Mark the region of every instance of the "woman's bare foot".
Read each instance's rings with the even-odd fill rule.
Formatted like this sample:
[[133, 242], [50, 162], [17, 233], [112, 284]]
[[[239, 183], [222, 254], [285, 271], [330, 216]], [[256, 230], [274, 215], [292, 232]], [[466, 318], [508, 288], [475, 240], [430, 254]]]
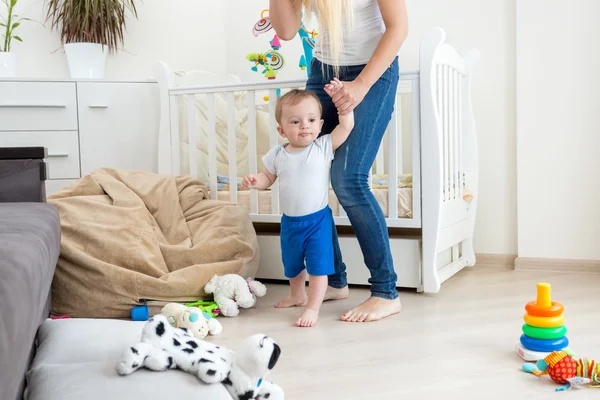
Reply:
[[308, 297], [305, 293], [304, 295], [296, 296], [289, 295], [277, 302], [274, 307], [277, 308], [287, 308], [291, 307], [304, 306], [308, 299]]
[[377, 297], [371, 297], [364, 302], [341, 316], [341, 320], [348, 322], [368, 322], [377, 321], [389, 316], [399, 313], [401, 309], [401, 303], [399, 299], [390, 300]]
[[314, 309], [306, 308], [299, 319], [295, 322], [298, 327], [311, 327], [315, 325], [317, 321], [319, 315], [319, 311]]
[[349, 295], [349, 289], [347, 285], [343, 288], [339, 289], [328, 286], [324, 297], [324, 301], [331, 300], [339, 300], [346, 299]]

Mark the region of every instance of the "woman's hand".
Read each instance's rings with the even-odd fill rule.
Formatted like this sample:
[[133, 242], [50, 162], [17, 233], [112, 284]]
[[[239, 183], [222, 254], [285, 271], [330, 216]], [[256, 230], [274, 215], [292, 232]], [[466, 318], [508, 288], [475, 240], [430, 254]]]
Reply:
[[340, 115], [344, 115], [354, 110], [362, 101], [368, 92], [369, 87], [360, 80], [356, 79], [352, 81], [345, 81], [341, 82], [336, 78], [333, 79], [341, 84], [336, 87], [332, 83], [325, 86], [326, 92], [331, 92], [330, 96]]

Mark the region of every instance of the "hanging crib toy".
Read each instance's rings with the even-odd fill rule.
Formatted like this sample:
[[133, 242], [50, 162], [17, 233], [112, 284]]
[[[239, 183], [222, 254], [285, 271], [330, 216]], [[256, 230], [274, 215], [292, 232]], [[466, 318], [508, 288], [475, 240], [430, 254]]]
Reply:
[[[283, 56], [279, 51], [281, 47], [281, 43], [276, 34], [270, 42], [271, 49], [261, 53], [253, 52], [246, 55], [246, 59], [254, 63], [251, 70], [257, 72], [259, 65], [263, 67], [262, 73], [267, 79], [271, 80], [276, 78], [277, 72], [283, 68], [285, 64], [285, 60]], [[310, 65], [313, 55], [313, 51], [315, 44], [315, 38], [318, 33], [314, 30], [309, 32], [301, 21], [301, 26], [298, 32], [302, 42], [304, 54], [300, 58], [298, 67], [307, 72], [307, 77], [310, 73]], [[270, 31], [272, 27], [269, 16], [264, 14], [269, 12], [268, 8], [261, 11], [261, 18], [253, 25], [253, 35], [257, 37]]]

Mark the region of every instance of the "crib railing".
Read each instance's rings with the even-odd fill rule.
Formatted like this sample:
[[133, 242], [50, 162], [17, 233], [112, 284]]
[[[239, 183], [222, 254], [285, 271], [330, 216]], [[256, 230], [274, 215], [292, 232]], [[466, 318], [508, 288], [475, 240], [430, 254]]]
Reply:
[[[188, 155], [190, 175], [195, 176], [198, 166], [196, 131], [197, 114], [196, 107], [196, 95], [206, 95], [208, 120], [208, 183], [211, 199], [218, 199], [217, 162], [217, 134], [215, 112], [215, 95], [220, 94], [227, 98], [227, 131], [229, 190], [229, 201], [238, 203], [238, 191], [237, 182], [238, 176], [235, 121], [235, 94], [241, 92], [247, 93], [248, 122], [248, 154], [249, 172], [255, 174], [259, 172], [258, 167], [257, 135], [256, 128], [257, 94], [268, 93], [269, 129], [269, 147], [277, 146], [279, 138], [275, 116], [275, 109], [278, 91], [282, 94], [287, 90], [305, 87], [306, 80], [292, 80], [255, 83], [245, 83], [173, 87], [169, 88], [170, 106], [170, 140], [172, 171], [176, 174], [180, 174], [180, 135], [177, 97], [184, 97], [187, 110]], [[420, 108], [420, 82], [418, 73], [401, 73], [396, 98], [395, 108], [384, 138], [387, 142], [387, 146], [381, 145], [369, 177], [369, 184], [372, 188], [372, 173], [380, 174], [387, 173], [388, 183], [388, 211], [386, 220], [389, 227], [406, 227], [417, 228], [421, 225]], [[410, 137], [411, 149], [410, 172], [412, 176], [412, 218], [399, 218], [398, 193], [398, 178], [404, 172], [403, 143], [403, 99], [410, 96]], [[269, 214], [259, 213], [259, 195], [254, 189], [250, 193], [250, 214], [253, 221], [279, 223], [281, 216], [279, 201], [279, 186], [277, 180], [271, 188], [271, 209]], [[339, 215], [334, 217], [336, 225], [351, 225], [348, 218], [340, 204]]]

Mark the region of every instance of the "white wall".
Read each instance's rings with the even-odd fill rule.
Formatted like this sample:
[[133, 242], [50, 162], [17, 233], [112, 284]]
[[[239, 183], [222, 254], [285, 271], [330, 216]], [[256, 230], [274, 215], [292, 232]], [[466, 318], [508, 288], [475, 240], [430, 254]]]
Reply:
[[518, 248], [520, 257], [600, 260], [600, 55], [598, 48], [600, 4], [599, 0], [572, 0], [567, 3], [559, 0], [517, 0], [517, 28], [518, 36], [517, 59], [518, 90], [517, 94], [518, 128], [518, 181], [519, 235]]
[[[194, 0], [145, 0], [137, 3], [138, 21], [130, 17], [122, 51], [116, 55], [108, 56], [106, 70], [106, 79], [141, 79], [152, 78], [152, 62], [158, 59], [165, 61], [175, 69], [205, 69], [224, 75], [226, 62], [225, 31], [222, 3], [218, 1]], [[33, 19], [40, 23], [23, 22], [18, 31], [24, 43], [13, 42], [13, 51], [17, 53], [19, 66], [18, 75], [22, 77], [67, 78], [69, 74], [66, 58], [59, 39], [59, 33], [50, 29], [50, 22], [45, 23], [46, 9], [46, 0], [19, 0], [17, 12], [22, 15]]]
[[[515, 19], [514, 0], [408, 0], [410, 27], [409, 37], [400, 53], [400, 63], [403, 70], [415, 69], [418, 65], [418, 47], [420, 39], [432, 26], [441, 26], [446, 30], [449, 42], [461, 52], [475, 46], [479, 49], [482, 57], [474, 78], [474, 107], [479, 138], [480, 164], [480, 193], [475, 244], [478, 253], [517, 254], [516, 197], [515, 106]], [[258, 73], [250, 71], [252, 64], [244, 58], [247, 52], [268, 50], [273, 31], [258, 37], [252, 36], [252, 26], [259, 19], [261, 10], [268, 7], [268, 0], [230, 0], [226, 2], [202, 0], [146, 0], [138, 4], [140, 21], [131, 23], [125, 38], [125, 51], [110, 57], [107, 66], [107, 79], [143, 79], [151, 76], [151, 62], [160, 58], [176, 69], [204, 69], [221, 74], [234, 73], [246, 80], [256, 81], [265, 79]], [[37, 25], [26, 24], [20, 32], [26, 43], [15, 45], [15, 50], [20, 58], [20, 76], [69, 77], [63, 51], [51, 52], [60, 48], [57, 34]], [[288, 63], [277, 79], [304, 78], [305, 72], [296, 67], [302, 50], [300, 40], [283, 43], [282, 51]], [[42, 21], [45, 14], [42, 0], [21, 0], [22, 14]]]

